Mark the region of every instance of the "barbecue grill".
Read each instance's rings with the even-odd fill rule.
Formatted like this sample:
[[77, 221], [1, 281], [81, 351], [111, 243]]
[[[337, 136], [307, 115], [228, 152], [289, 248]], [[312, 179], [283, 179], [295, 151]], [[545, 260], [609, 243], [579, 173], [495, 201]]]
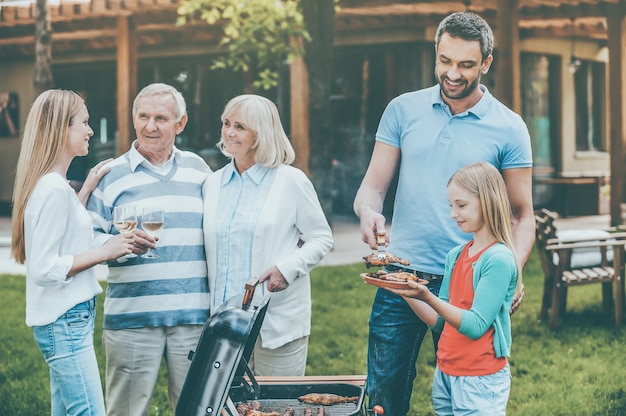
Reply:
[[[231, 297], [206, 321], [195, 352], [190, 352], [191, 364], [183, 386], [176, 410], [176, 416], [240, 416], [235, 406], [244, 402], [256, 401], [260, 406], [259, 410], [263, 412], [277, 412], [281, 415], [289, 408], [293, 408], [295, 416], [303, 416], [305, 408], [310, 408], [315, 416], [320, 407], [324, 407], [325, 416], [352, 416], [365, 415], [363, 387], [352, 383], [316, 382], [261, 383], [257, 380], [250, 369], [248, 363], [255, 344], [271, 297], [264, 298], [257, 304], [251, 306], [256, 280], [248, 283], [244, 295]], [[358, 396], [358, 401], [325, 406], [301, 403], [297, 398], [308, 393], [330, 393], [342, 396]]]

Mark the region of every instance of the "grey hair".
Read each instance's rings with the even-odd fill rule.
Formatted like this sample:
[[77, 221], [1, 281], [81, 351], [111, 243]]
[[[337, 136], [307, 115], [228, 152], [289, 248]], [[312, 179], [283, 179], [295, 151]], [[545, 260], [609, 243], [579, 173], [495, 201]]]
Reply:
[[437, 48], [444, 33], [448, 33], [450, 36], [468, 41], [479, 41], [483, 61], [489, 57], [493, 53], [494, 41], [494, 36], [491, 28], [487, 22], [481, 17], [473, 12], [464, 11], [454, 13], [449, 15], [441, 21], [436, 32], [435, 39], [435, 48]]
[[[252, 149], [256, 149], [254, 157], [255, 163], [273, 168], [283, 164], [291, 164], [295, 159], [295, 152], [282, 126], [278, 110], [275, 104], [267, 98], [252, 94], [244, 94], [232, 98], [227, 104], [221, 117], [222, 122], [236, 114], [241, 118], [242, 123], [254, 133], [256, 139]], [[225, 148], [223, 135], [217, 145], [217, 146], [225, 156], [232, 158]]]
[[186, 113], [186, 105], [185, 100], [181, 93], [174, 87], [164, 83], [153, 83], [145, 87], [139, 92], [134, 101], [132, 111], [133, 117], [137, 115], [137, 104], [140, 99], [161, 95], [171, 95], [175, 101], [175, 106], [174, 110], [176, 117], [176, 121], [180, 121]]

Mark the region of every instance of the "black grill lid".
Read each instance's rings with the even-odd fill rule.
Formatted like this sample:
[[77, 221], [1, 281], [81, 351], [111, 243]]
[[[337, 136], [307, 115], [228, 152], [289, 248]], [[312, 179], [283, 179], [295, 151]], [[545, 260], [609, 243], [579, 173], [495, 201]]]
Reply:
[[[232, 385], [242, 385], [244, 373], [251, 376], [248, 363], [258, 336], [267, 308], [269, 297], [264, 298], [260, 304], [255, 306], [248, 306], [252, 297], [254, 284], [251, 293], [248, 289], [244, 295], [231, 297], [206, 321], [195, 352], [190, 354], [192, 362], [186, 377], [176, 409], [176, 416], [212, 416], [219, 415], [225, 403]], [[254, 383], [252, 388], [258, 389], [258, 384]]]

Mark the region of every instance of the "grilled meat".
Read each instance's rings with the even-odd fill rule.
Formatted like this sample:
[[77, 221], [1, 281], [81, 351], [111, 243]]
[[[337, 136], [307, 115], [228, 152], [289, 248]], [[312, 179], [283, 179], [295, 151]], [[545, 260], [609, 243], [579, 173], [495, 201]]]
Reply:
[[260, 402], [255, 400], [251, 400], [253, 401], [246, 401], [238, 403], [236, 407], [238, 412], [240, 416], [246, 416], [248, 415], [248, 411], [255, 411], [260, 409]]
[[384, 280], [398, 282], [415, 281], [422, 284], [427, 284], [428, 281], [419, 278], [415, 275], [411, 273], [407, 272], [391, 272], [380, 271], [372, 273], [367, 273], [368, 277]]
[[374, 267], [379, 267], [386, 266], [392, 263], [400, 264], [405, 266], [411, 263], [407, 260], [402, 259], [388, 252], [387, 252], [384, 260], [380, 260], [377, 253], [372, 253], [369, 255], [362, 258], [365, 260], [365, 265], [367, 268]]
[[410, 280], [413, 281], [418, 281], [418, 280], [417, 276], [411, 273], [407, 272], [390, 272], [392, 273], [388, 273], [382, 274], [378, 277], [383, 280], [394, 281], [398, 281], [405, 282]]
[[257, 410], [248, 410], [245, 414], [245, 416], [281, 416], [279, 413], [275, 412], [264, 412]]
[[331, 405], [343, 403], [356, 402], [358, 401], [359, 397], [357, 396], [350, 397], [327, 393], [311, 393], [298, 397], [299, 401], [309, 404], [320, 405]]

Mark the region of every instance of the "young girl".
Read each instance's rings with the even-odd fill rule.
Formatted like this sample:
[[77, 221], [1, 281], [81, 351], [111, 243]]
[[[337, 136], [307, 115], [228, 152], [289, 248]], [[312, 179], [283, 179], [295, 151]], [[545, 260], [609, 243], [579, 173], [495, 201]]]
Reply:
[[511, 211], [503, 178], [495, 167], [484, 161], [460, 168], [448, 182], [448, 199], [451, 206], [451, 216], [462, 230], [473, 235], [472, 240], [451, 250], [447, 255], [444, 276], [439, 297], [431, 293], [425, 285], [409, 282], [407, 289], [388, 289], [404, 297], [413, 310], [434, 330], [441, 332], [437, 355], [437, 365], [433, 380], [432, 399], [436, 415], [475, 414], [505, 415], [510, 389], [511, 377], [507, 358], [510, 354], [511, 338], [509, 310], [515, 293], [521, 291], [521, 276], [514, 253], [511, 226]]
[[85, 198], [95, 187], [106, 169], [100, 169], [106, 160], [91, 169], [79, 196], [70, 186], [65, 175], [74, 156], [85, 156], [88, 152], [88, 142], [93, 133], [88, 123], [89, 115], [83, 99], [74, 92], [59, 90], [48, 90], [39, 95], [33, 104], [26, 121], [16, 175], [13, 199], [12, 254], [17, 262], [26, 265], [26, 324], [32, 327], [35, 339], [50, 371], [51, 415], [58, 416], [67, 414], [100, 416], [106, 414], [101, 382], [93, 344], [96, 295], [102, 292], [93, 265], [131, 253], [133, 233], [112, 237], [106, 244], [96, 249], [91, 249], [93, 234], [90, 216], [84, 207]]

